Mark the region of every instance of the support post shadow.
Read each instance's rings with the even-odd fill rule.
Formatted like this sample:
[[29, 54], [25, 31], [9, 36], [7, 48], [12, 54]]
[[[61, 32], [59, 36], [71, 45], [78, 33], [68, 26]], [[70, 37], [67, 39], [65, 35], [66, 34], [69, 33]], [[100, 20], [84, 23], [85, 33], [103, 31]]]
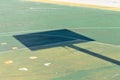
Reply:
[[106, 61], [117, 65], [120, 65], [120, 61], [110, 58], [100, 54], [101, 53], [96, 53], [83, 48], [78, 47], [74, 45], [68, 45], [69, 47], [79, 51], [84, 52], [84, 53], [98, 58]]

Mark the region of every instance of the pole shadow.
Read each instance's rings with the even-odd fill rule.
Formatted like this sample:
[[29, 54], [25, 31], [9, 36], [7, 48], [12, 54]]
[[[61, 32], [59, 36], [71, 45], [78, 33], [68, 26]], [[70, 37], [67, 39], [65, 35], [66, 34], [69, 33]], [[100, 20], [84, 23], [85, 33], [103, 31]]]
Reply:
[[109, 62], [117, 65], [120, 65], [120, 61], [110, 58], [100, 54], [101, 53], [96, 53], [83, 48], [78, 47], [74, 45], [68, 45], [69, 47], [74, 49], [85, 53], [86, 54], [96, 57]]

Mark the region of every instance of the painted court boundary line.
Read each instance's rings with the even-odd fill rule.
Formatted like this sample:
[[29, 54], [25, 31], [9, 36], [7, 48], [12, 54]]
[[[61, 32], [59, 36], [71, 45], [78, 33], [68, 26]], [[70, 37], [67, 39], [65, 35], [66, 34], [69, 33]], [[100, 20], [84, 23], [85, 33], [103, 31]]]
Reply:
[[[93, 43], [100, 44], [108, 46], [120, 48], [120, 46], [115, 45], [106, 43], [99, 42], [95, 41], [90, 41]], [[11, 52], [21, 50], [26, 50], [30, 51], [26, 46], [25, 48], [15, 49], [17, 50], [12, 50], [4, 51], [0, 52], [1, 53]], [[63, 42], [60, 42], [56, 44], [61, 44]], [[74, 41], [69, 41], [72, 42]], [[50, 45], [45, 45], [48, 46]], [[38, 47], [40, 46], [35, 46]], [[77, 40], [76, 39], [76, 41], [77, 41]], [[67, 40], [67, 42], [68, 42], [68, 41]], [[53, 45], [54, 45], [54, 44], [53, 43]], [[33, 46], [33, 48], [34, 48], [34, 47]]]
[[[29, 1], [32, 1], [33, 2], [51, 3], [51, 4], [68, 5], [68, 6], [79, 6], [79, 7], [97, 8], [97, 9], [112, 10], [112, 11], [120, 11], [120, 7], [109, 7], [110, 6], [94, 5], [95, 4], [73, 3], [73, 2], [62, 2], [62, 1], [56, 1], [56, 0], [29, 0]], [[27, 0], [28, 1], [28, 0]]]
[[79, 28], [58, 28], [50, 29], [52, 28], [39, 30], [38, 29], [36, 30], [32, 30], [20, 31], [8, 32], [0, 33], [0, 36], [9, 36], [17, 34], [23, 34], [26, 33], [24, 34], [34, 32], [45, 31], [50, 30], [63, 29], [70, 29], [71, 31], [71, 29], [75, 30], [80, 29], [91, 29], [89, 30], [94, 29], [120, 29], [120, 27], [102, 27], [104, 28], [98, 27], [83, 27]]
[[[21, 48], [16, 50], [12, 50], [4, 51], [0, 52], [0, 53], [4, 53], [16, 51], [20, 50], [18, 51], [22, 50], [26, 50], [30, 51], [26, 46], [25, 48]], [[120, 48], [120, 46], [118, 46], [110, 44], [99, 42], [97, 42], [93, 41], [95, 42], [91, 41], [92, 42], [98, 44], [102, 44], [107, 46], [116, 47]], [[59, 44], [62, 42], [58, 43]], [[39, 47], [38, 45], [37, 47]], [[48, 46], [49, 46], [49, 45], [48, 44]]]

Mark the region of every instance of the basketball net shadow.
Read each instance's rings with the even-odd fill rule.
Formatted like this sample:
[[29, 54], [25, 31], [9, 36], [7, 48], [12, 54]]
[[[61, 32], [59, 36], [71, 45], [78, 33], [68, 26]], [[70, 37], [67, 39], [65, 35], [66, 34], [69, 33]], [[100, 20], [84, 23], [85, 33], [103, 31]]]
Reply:
[[37, 50], [50, 48], [53, 47], [67, 46], [81, 52], [85, 52], [84, 53], [98, 58], [109, 62], [117, 65], [120, 65], [120, 61], [116, 60], [100, 54], [100, 53], [93, 52], [89, 50], [82, 48], [79, 47], [72, 44], [81, 43], [83, 43], [92, 41], [96, 41], [93, 39], [89, 38], [85, 36], [74, 32], [67, 29], [61, 29], [59, 30], [55, 30], [42, 32], [32, 33], [26, 34], [16, 35], [12, 36], [19, 41], [28, 48], [33, 51]]

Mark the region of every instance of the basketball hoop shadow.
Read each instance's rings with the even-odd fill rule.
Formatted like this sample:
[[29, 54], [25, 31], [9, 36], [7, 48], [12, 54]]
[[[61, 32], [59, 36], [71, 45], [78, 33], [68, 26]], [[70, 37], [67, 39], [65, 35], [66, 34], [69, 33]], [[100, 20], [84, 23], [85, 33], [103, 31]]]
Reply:
[[68, 44], [81, 43], [85, 42], [94, 41], [94, 40], [84, 36], [76, 33], [72, 31], [66, 29], [63, 29], [59, 30], [55, 30], [42, 32], [32, 33], [19, 35], [15, 35], [14, 37], [28, 48], [33, 51], [35, 50], [44, 49], [52, 47], [64, 46]]
[[82, 35], [74, 32], [67, 29], [62, 29], [60, 30], [56, 30], [41, 32], [33, 33], [18, 35], [14, 35], [14, 39], [15, 38], [23, 44], [28, 48], [33, 51], [37, 50], [50, 48], [53, 47], [67, 46], [74, 49], [89, 55], [96, 57], [101, 59], [112, 63], [118, 65], [120, 65], [120, 61], [116, 60], [100, 54], [100, 53], [93, 52], [82, 48], [78, 47], [72, 44], [79, 43], [83, 43], [92, 41], [96, 41], [95, 40]]

